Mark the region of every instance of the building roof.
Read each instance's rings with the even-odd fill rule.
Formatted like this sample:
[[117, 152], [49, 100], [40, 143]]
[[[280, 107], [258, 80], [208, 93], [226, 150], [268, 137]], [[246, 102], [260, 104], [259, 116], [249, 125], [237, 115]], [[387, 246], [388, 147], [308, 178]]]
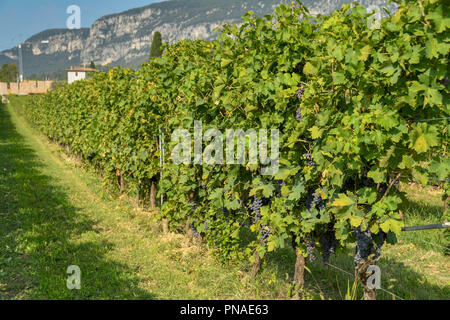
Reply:
[[74, 67], [76, 68], [72, 68], [65, 70], [69, 72], [71, 71], [74, 72], [98, 72], [98, 70], [92, 68], [78, 67]]

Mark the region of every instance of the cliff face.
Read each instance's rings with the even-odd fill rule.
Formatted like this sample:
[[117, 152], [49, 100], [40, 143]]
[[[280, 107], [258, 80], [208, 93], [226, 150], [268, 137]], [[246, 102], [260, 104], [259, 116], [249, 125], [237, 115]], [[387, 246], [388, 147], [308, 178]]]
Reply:
[[147, 59], [154, 31], [160, 31], [163, 37], [163, 41], [173, 43], [183, 39], [213, 39], [215, 35], [214, 30], [224, 24], [229, 23], [238, 23], [242, 15], [252, 9], [258, 16], [271, 13], [280, 0], [249, 0], [245, 1], [237, 0], [174, 0], [166, 2], [153, 4], [149, 6], [135, 9], [119, 14], [106, 16], [96, 21], [92, 26], [84, 48], [81, 54], [81, 61], [86, 62], [93, 60], [97, 64], [124, 64], [134, 66]]
[[[89, 64], [92, 60], [97, 65], [126, 65], [132, 67], [137, 67], [148, 58], [153, 32], [160, 31], [164, 41], [173, 43], [182, 39], [213, 39], [215, 35], [214, 30], [221, 25], [225, 24], [240, 23], [242, 15], [251, 10], [258, 16], [272, 14], [275, 7], [281, 3], [290, 3], [290, 0], [172, 0], [130, 10], [122, 13], [106, 16], [99, 19], [88, 29], [73, 30], [61, 29], [47, 30], [36, 35], [27, 40], [23, 50], [23, 60], [25, 76], [33, 74], [46, 74], [81, 64]], [[313, 14], [328, 13], [339, 8], [345, 3], [351, 3], [353, 0], [305, 0], [304, 3]], [[18, 52], [17, 47], [0, 53], [0, 64], [6, 63], [17, 62]], [[387, 0], [359, 0], [366, 7], [373, 5], [384, 5]]]
[[[41, 74], [47, 74], [73, 66], [79, 65], [81, 61], [80, 59], [82, 51], [84, 48], [85, 39], [89, 36], [89, 29], [72, 30], [62, 29], [52, 29], [37, 34], [26, 40], [22, 47], [23, 63], [25, 76]], [[7, 63], [16, 63], [18, 66], [18, 47], [0, 52], [0, 64]], [[48, 43], [43, 43], [42, 41], [48, 41]]]

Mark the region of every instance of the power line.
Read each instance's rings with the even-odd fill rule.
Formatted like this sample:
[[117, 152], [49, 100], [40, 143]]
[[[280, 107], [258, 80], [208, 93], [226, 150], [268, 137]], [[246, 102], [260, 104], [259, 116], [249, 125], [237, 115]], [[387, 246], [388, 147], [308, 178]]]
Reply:
[[448, 248], [444, 246], [431, 242], [424, 240], [420, 238], [417, 238], [407, 237], [412, 240], [417, 240], [422, 242], [433, 246], [438, 247], [445, 250], [450, 251], [450, 248]]
[[331, 264], [329, 263], [327, 263], [325, 264], [336, 269], [352, 277], [353, 279], [354, 277], [354, 275], [347, 271]]
[[391, 295], [396, 297], [397, 298], [401, 300], [406, 300], [393, 293], [381, 287], [380, 286], [380, 290], [384, 291], [386, 293], [391, 294]]

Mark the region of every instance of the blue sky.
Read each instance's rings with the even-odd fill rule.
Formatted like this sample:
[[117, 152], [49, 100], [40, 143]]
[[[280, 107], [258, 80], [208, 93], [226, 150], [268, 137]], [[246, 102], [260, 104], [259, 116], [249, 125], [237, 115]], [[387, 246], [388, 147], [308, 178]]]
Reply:
[[78, 5], [81, 9], [81, 21], [82, 27], [90, 27], [93, 22], [100, 17], [108, 14], [117, 13], [130, 9], [147, 5], [156, 2], [160, 2], [163, 0], [0, 0], [0, 51], [16, 46], [20, 42], [41, 31], [52, 28], [66, 28], [66, 21], [69, 16], [66, 12], [67, 7], [71, 5]]

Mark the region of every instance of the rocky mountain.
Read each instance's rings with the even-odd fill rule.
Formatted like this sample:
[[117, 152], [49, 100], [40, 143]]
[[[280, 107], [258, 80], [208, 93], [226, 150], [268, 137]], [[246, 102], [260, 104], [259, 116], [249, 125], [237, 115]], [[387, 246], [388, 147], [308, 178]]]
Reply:
[[[84, 64], [88, 65], [92, 60], [97, 65], [124, 65], [135, 68], [148, 58], [153, 32], [160, 31], [163, 37], [163, 41], [173, 43], [182, 39], [213, 39], [216, 35], [213, 30], [224, 24], [239, 23], [243, 14], [251, 10], [258, 16], [273, 13], [274, 8], [281, 3], [290, 3], [290, 0], [173, 0], [153, 4], [116, 14], [105, 16], [95, 21], [91, 28], [78, 30], [58, 29], [47, 30], [37, 34], [26, 40], [22, 50], [25, 76], [49, 74], [73, 66]], [[339, 8], [345, 3], [350, 3], [354, 0], [303, 0], [304, 4], [308, 7], [313, 14], [328, 13]], [[18, 55], [18, 47], [0, 52], [0, 64], [13, 62], [17, 63]], [[387, 0], [360, 0], [359, 2], [368, 7], [376, 5], [384, 6]]]

